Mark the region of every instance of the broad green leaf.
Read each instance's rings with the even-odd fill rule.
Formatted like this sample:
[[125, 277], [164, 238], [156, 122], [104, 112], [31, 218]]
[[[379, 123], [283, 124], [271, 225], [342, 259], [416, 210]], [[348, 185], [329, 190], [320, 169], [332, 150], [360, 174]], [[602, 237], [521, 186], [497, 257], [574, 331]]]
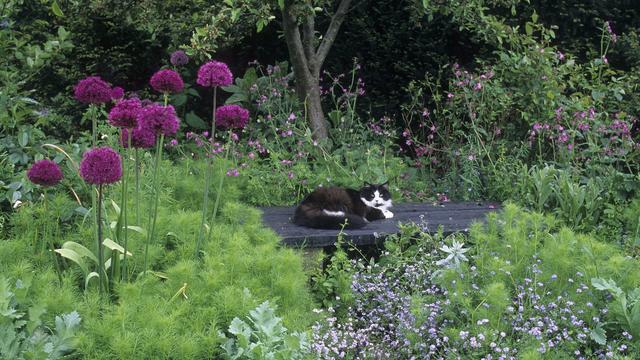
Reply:
[[57, 1], [55, 0], [54, 0], [51, 6], [51, 9], [54, 14], [55, 15], [59, 17], [63, 17], [64, 15]]
[[88, 274], [88, 269], [82, 258], [83, 257], [76, 252], [70, 249], [60, 248], [62, 249], [55, 249], [54, 251], [59, 254], [63, 257], [68, 259], [76, 263], [82, 270], [84, 274]]
[[203, 130], [208, 129], [208, 125], [198, 116], [192, 111], [188, 113], [187, 112], [185, 119], [186, 120], [187, 124], [197, 129], [201, 129]]
[[136, 232], [144, 236], [148, 235], [147, 234], [146, 230], [138, 226], [130, 225], [128, 225], [127, 228], [128, 229]]
[[[278, 5], [281, 10], [284, 9], [284, 0], [278, 0]], [[429, 1], [427, 0], [423, 0], [423, 4], [424, 2], [425, 1]]]
[[598, 323], [595, 328], [591, 330], [590, 337], [597, 343], [601, 345], [605, 345], [606, 343], [606, 333], [601, 324], [599, 323]]
[[94, 278], [99, 279], [99, 276], [97, 272], [92, 272], [88, 274], [85, 279], [85, 289], [88, 287], [90, 280]]
[[525, 31], [527, 35], [531, 36], [533, 33], [533, 28], [531, 24], [532, 23], [527, 22], [525, 26]]
[[96, 264], [98, 263], [97, 257], [95, 256], [93, 252], [82, 245], [78, 243], [71, 241], [66, 241], [62, 246], [63, 249], [67, 249], [72, 250], [77, 253], [82, 257], [86, 257], [90, 259]]
[[[124, 249], [123, 247], [112, 240], [108, 238], [107, 238], [103, 241], [103, 245], [113, 251], [117, 251], [121, 253], [122, 254], [124, 254]], [[127, 256], [132, 256], [132, 255], [128, 250], [127, 252]]]

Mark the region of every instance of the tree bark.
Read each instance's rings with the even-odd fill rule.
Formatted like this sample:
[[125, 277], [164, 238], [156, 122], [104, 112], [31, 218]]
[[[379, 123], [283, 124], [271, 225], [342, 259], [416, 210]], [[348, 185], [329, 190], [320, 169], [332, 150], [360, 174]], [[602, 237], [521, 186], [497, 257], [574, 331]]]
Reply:
[[[341, 0], [326, 32], [317, 48], [315, 44], [315, 19], [313, 13], [300, 20], [294, 13], [294, 0], [285, 0], [282, 12], [284, 34], [296, 81], [296, 91], [299, 99], [305, 106], [309, 124], [314, 139], [326, 139], [328, 135], [328, 125], [322, 107], [319, 81], [321, 67], [333, 44], [350, 6], [351, 0]], [[302, 34], [299, 30], [302, 26]]]

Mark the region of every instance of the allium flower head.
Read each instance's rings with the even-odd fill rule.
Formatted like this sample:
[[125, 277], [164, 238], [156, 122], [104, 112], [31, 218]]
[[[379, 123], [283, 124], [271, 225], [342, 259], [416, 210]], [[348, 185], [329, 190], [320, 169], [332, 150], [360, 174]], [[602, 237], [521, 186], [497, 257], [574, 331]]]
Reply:
[[164, 93], [178, 93], [182, 91], [184, 87], [184, 83], [180, 75], [176, 71], [169, 69], [160, 70], [153, 75], [150, 80], [150, 84], [154, 90]]
[[110, 102], [112, 98], [111, 93], [111, 86], [106, 82], [97, 76], [90, 76], [78, 82], [74, 88], [74, 95], [77, 100], [84, 103], [100, 104]]
[[43, 186], [53, 186], [59, 183], [63, 179], [63, 174], [58, 164], [53, 161], [47, 159], [43, 159], [35, 162], [29, 169], [27, 172], [27, 176], [29, 180], [35, 184]]
[[121, 87], [114, 87], [111, 91], [111, 99], [115, 101], [122, 99], [124, 96], [124, 89]]
[[241, 106], [233, 104], [235, 105], [225, 105], [220, 107], [216, 109], [216, 125], [222, 127], [227, 128], [231, 128], [242, 129], [247, 125], [249, 118], [249, 111]]
[[228, 86], [232, 84], [233, 78], [232, 74], [227, 65], [224, 63], [216, 61], [209, 61], [201, 66], [199, 69], [197, 79], [197, 84], [206, 87]]
[[108, 119], [109, 123], [114, 126], [124, 128], [133, 128], [137, 126], [137, 117], [138, 113], [142, 108], [140, 100], [134, 98], [132, 99], [122, 100], [117, 103], [111, 110], [109, 114]]
[[181, 50], [177, 50], [171, 54], [170, 59], [171, 64], [175, 66], [180, 66], [185, 65], [189, 62], [189, 58], [185, 52]]
[[139, 127], [152, 130], [156, 134], [163, 134], [166, 136], [170, 136], [175, 135], [179, 127], [179, 120], [176, 114], [174, 107], [170, 105], [166, 106], [158, 104], [152, 104], [141, 109], [138, 113], [138, 117]]
[[139, 148], [146, 149], [154, 147], [156, 142], [156, 136], [155, 132], [151, 129], [142, 127], [137, 127], [132, 129], [128, 129], [124, 128], [121, 132], [120, 142], [123, 147], [126, 148], [128, 147], [128, 141], [129, 131], [131, 131], [131, 144], [133, 148]]
[[122, 177], [122, 165], [120, 156], [116, 151], [109, 147], [92, 148], [84, 153], [83, 157], [80, 163], [80, 175], [88, 184], [108, 184], [116, 182]]

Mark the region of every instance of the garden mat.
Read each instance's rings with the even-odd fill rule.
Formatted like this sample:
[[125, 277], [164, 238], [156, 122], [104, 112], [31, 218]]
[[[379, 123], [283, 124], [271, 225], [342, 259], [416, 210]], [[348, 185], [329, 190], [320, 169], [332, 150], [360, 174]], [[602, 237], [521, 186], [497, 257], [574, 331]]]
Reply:
[[[482, 202], [448, 203], [406, 203], [395, 205], [391, 210], [394, 214], [394, 218], [370, 222], [365, 228], [352, 230], [347, 229], [343, 231], [345, 240], [357, 245], [373, 245], [386, 236], [398, 232], [398, 223], [416, 223], [424, 230], [431, 233], [436, 233], [441, 225], [444, 233], [448, 234], [460, 232], [465, 233], [474, 221], [484, 221], [486, 214], [498, 209], [499, 205], [495, 203]], [[273, 229], [282, 239], [283, 244], [296, 247], [317, 248], [325, 247], [334, 245], [340, 230], [313, 229], [296, 225], [291, 222], [295, 207], [261, 207], [263, 213], [262, 217], [265, 225]]]

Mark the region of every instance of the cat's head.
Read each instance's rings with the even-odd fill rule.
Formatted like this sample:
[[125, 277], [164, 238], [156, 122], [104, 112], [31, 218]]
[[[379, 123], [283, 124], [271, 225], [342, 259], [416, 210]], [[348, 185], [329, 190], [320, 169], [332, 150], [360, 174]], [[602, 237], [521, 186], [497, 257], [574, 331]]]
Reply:
[[391, 195], [388, 188], [388, 182], [381, 184], [372, 184], [365, 182], [363, 187], [361, 188], [360, 193], [361, 200], [368, 206], [370, 207], [386, 209], [392, 206]]

